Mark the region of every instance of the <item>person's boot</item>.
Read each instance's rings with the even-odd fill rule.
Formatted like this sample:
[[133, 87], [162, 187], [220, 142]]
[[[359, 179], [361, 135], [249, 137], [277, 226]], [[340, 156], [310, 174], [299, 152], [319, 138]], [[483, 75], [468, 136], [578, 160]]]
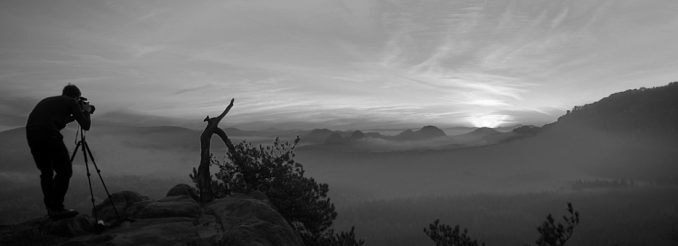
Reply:
[[69, 218], [76, 216], [79, 213], [75, 210], [71, 209], [62, 209], [64, 208], [58, 209], [52, 209], [48, 208], [48, 215], [50, 219], [57, 220], [68, 218]]

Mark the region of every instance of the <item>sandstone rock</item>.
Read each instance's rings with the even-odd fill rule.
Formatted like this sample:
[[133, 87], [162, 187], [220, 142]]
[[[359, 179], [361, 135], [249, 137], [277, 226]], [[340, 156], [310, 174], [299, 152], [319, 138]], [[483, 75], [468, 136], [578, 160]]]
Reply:
[[70, 237], [85, 235], [94, 232], [94, 220], [87, 215], [80, 214], [72, 218], [64, 219], [56, 221], [52, 220], [45, 216], [45, 217], [32, 220], [16, 225], [9, 226], [3, 229], [0, 233], [0, 245], [54, 245]]
[[[154, 218], [177, 217], [197, 217], [200, 213], [200, 206], [195, 200], [188, 196], [184, 195], [179, 195], [171, 196], [155, 201], [148, 200], [147, 197], [141, 196], [134, 192], [127, 191], [111, 194], [120, 218]], [[116, 215], [109, 200], [107, 200], [96, 206], [95, 209], [99, 218], [105, 221], [115, 221], [119, 219]], [[172, 193], [171, 189], [168, 193]]]
[[132, 217], [137, 218], [155, 218], [178, 217], [199, 217], [201, 210], [200, 205], [192, 198], [185, 196], [170, 196], [151, 203], [147, 205], [137, 213], [133, 214]]
[[[120, 212], [135, 220], [121, 223], [98, 234], [94, 234], [94, 220], [86, 215], [80, 215], [74, 218], [58, 221], [53, 221], [43, 218], [0, 229], [0, 245], [48, 245], [81, 246], [99, 245], [114, 246], [151, 245], [169, 246], [176, 245], [280, 246], [303, 246], [302, 240], [281, 215], [272, 207], [263, 193], [247, 195], [240, 194], [236, 197], [222, 198], [201, 206], [188, 195], [172, 195], [156, 201], [152, 201], [133, 192], [122, 192], [111, 195]], [[114, 216], [109, 200], [97, 206], [97, 211], [106, 216]]]
[[[195, 226], [195, 219], [183, 217], [174, 217], [170, 218], [163, 218], [141, 219], [117, 228], [110, 229], [99, 235], [91, 235], [73, 238], [62, 245], [99, 245], [122, 246], [147, 245], [160, 245], [164, 246], [181, 245], [218, 245], [218, 240], [214, 237], [201, 238], [199, 231], [203, 229], [208, 229], [208, 226]], [[212, 227], [216, 228], [217, 224], [213, 224]]]
[[266, 195], [266, 194], [260, 191], [253, 191], [251, 192], [246, 194], [242, 193], [233, 193], [229, 196], [230, 198], [249, 199], [254, 199], [263, 201], [269, 204], [271, 203]]
[[166, 195], [167, 197], [172, 196], [180, 196], [182, 195], [190, 197], [195, 200], [197, 201], [198, 200], [198, 196], [196, 190], [192, 187], [186, 184], [179, 184], [170, 189]]
[[64, 236], [76, 236], [85, 234], [90, 233], [94, 231], [93, 223], [94, 221], [87, 215], [80, 214], [72, 218], [57, 221], [53, 221], [49, 220], [46, 224], [48, 228], [50, 228], [51, 233]]
[[207, 205], [208, 213], [215, 215], [222, 226], [224, 230], [224, 235], [230, 245], [254, 246], [257, 245], [278, 245], [282, 246], [291, 245], [303, 245], [302, 239], [294, 231], [280, 214], [271, 208], [267, 201], [256, 199], [232, 198], [225, 198], [214, 201]]
[[[131, 217], [147, 206], [151, 202], [148, 197], [140, 195], [141, 194], [131, 191], [122, 191], [111, 194], [111, 197], [115, 205], [115, 208], [121, 218]], [[101, 203], [95, 206], [94, 210], [98, 218], [105, 221], [117, 220], [118, 218], [112, 205], [108, 198]]]

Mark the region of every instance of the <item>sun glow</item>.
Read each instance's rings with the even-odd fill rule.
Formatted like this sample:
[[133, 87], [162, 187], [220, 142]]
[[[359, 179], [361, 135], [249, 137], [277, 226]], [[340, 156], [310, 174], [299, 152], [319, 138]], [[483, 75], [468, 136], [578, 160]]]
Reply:
[[506, 115], [472, 115], [467, 118], [467, 119], [473, 126], [478, 127], [485, 127], [494, 128], [499, 126], [505, 123], [509, 120], [510, 116]]

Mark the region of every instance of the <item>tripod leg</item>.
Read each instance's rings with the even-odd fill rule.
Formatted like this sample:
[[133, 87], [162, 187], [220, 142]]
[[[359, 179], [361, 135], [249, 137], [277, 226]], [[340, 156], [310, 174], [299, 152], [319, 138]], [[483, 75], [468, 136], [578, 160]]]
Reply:
[[93, 193], [91, 178], [91, 173], [89, 169], [89, 165], [88, 160], [86, 149], [86, 143], [83, 138], [78, 144], [81, 145], [82, 152], [83, 154], [86, 171], [91, 199], [92, 207], [92, 212], [96, 222], [98, 219], [95, 208], [95, 199]]
[[70, 158], [70, 162], [72, 163], [78, 151], [78, 148], [81, 147], [82, 143], [81, 141], [78, 141], [75, 148], [74, 149], [72, 154]]
[[96, 163], [93, 155], [90, 148], [86, 141], [84, 141], [83, 144], [83, 150], [86, 150], [89, 155], [90, 158], [95, 169], [96, 170], [103, 187], [111, 204], [116, 215], [119, 219], [121, 218], [116, 207], [112, 197], [101, 175], [101, 172]]

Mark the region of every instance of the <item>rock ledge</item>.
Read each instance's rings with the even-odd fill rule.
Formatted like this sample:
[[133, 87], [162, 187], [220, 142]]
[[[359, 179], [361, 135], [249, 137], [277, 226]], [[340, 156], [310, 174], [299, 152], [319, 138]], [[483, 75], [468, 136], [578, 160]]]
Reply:
[[[286, 221], [271, 205], [263, 194], [239, 195], [216, 200], [202, 206], [195, 200], [195, 194], [189, 186], [181, 184], [171, 189], [167, 197], [154, 201], [131, 191], [125, 191], [112, 194], [112, 198], [120, 215], [131, 220], [123, 222], [98, 234], [94, 232], [94, 219], [87, 215], [80, 215], [73, 218], [57, 221], [41, 218], [0, 229], [0, 245], [56, 245], [73, 246], [102, 245], [112, 246], [133, 245], [160, 245], [164, 246], [181, 245], [188, 245], [279, 246], [303, 246], [302, 240]], [[98, 217], [110, 223], [117, 219], [108, 199], [95, 207]]]

